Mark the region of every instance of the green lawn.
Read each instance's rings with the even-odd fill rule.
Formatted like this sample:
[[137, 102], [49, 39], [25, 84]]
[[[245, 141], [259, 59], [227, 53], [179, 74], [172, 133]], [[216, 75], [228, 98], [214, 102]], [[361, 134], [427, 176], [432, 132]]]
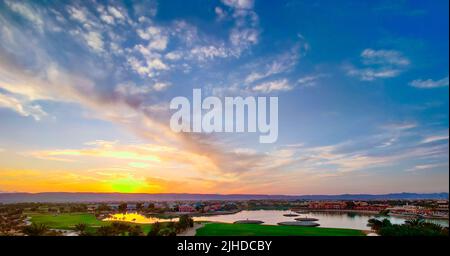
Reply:
[[[56, 215], [52, 214], [28, 214], [31, 218], [31, 222], [39, 224], [44, 224], [53, 229], [73, 230], [76, 224], [83, 223], [87, 225], [87, 231], [94, 232], [98, 227], [103, 226], [110, 225], [112, 222], [106, 222], [98, 220], [96, 218], [93, 214], [85, 213], [68, 213], [66, 214], [60, 214]], [[151, 229], [152, 224], [135, 224], [140, 225], [144, 233], [147, 234]]]
[[310, 227], [284, 226], [265, 225], [243, 224], [208, 223], [205, 226], [197, 230], [196, 236], [364, 236], [363, 232], [359, 230], [347, 229], [326, 228]]

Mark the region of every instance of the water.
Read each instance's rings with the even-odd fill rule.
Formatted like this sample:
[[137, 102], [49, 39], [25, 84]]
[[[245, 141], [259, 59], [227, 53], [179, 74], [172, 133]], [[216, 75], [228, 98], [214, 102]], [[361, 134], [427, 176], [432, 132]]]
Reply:
[[[367, 225], [369, 219], [375, 216], [371, 214], [352, 213], [332, 212], [309, 212], [306, 214], [300, 214], [300, 217], [310, 217], [320, 219], [316, 222], [322, 227], [355, 229], [362, 230], [367, 230], [371, 229]], [[294, 221], [295, 217], [285, 217], [284, 214], [292, 213], [291, 211], [275, 210], [257, 210], [255, 211], [241, 211], [235, 214], [194, 217], [194, 221], [206, 221], [217, 222], [232, 223], [238, 220], [244, 220], [248, 219], [265, 221], [263, 225], [277, 225], [277, 223], [284, 221]], [[105, 219], [105, 221], [124, 221], [136, 223], [149, 223], [169, 221], [171, 219], [162, 219], [154, 217], [148, 217], [135, 213], [129, 213], [125, 214], [116, 214], [111, 218]], [[406, 220], [405, 218], [389, 216], [391, 217], [386, 217], [394, 224], [402, 224]], [[449, 226], [449, 220], [426, 220], [447, 227]], [[175, 217], [172, 221], [178, 221]]]
[[141, 224], [151, 224], [157, 222], [174, 221], [178, 221], [178, 218], [172, 219], [163, 219], [155, 217], [147, 217], [143, 215], [136, 213], [127, 213], [123, 214], [121, 213], [117, 213], [119, 214], [114, 214], [110, 217], [103, 219], [103, 221], [119, 221], [136, 223]]

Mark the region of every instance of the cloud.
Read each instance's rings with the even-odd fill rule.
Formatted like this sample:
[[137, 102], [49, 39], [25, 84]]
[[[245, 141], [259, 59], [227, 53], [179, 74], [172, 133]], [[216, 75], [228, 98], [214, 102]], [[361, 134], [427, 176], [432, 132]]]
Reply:
[[233, 46], [238, 48], [239, 49], [245, 49], [249, 47], [258, 43], [259, 39], [259, 32], [257, 29], [249, 28], [244, 28], [242, 29], [238, 28], [234, 28], [231, 32], [229, 37], [231, 42]]
[[121, 20], [125, 20], [126, 18], [126, 17], [117, 7], [113, 6], [108, 6], [107, 8], [110, 14], [116, 18], [117, 19]]
[[42, 30], [44, 24], [44, 20], [43, 19], [37, 10], [29, 5], [28, 4], [15, 1], [5, 0], [5, 4], [13, 11], [19, 14], [23, 17], [29, 21], [35, 26]]
[[20, 97], [14, 96], [11, 94], [7, 95], [0, 92], [0, 108], [6, 108], [10, 109], [14, 111], [22, 116], [28, 117], [29, 116], [36, 120], [37, 121], [41, 120], [42, 118], [48, 115], [40, 106]]
[[407, 66], [411, 63], [410, 62], [409, 59], [405, 58], [399, 51], [389, 50], [381, 50], [365, 49], [361, 54], [362, 60], [365, 65], [371, 65], [375, 64], [382, 65]]
[[157, 82], [157, 84], [156, 82], [153, 86], [153, 89], [156, 91], [163, 91], [170, 87], [170, 83]]
[[201, 36], [199, 31], [197, 27], [183, 20], [176, 20], [170, 28], [170, 32], [171, 36], [175, 37], [186, 45], [186, 47], [191, 47], [195, 45], [193, 44], [199, 44], [203, 41], [205, 40], [203, 35]]
[[391, 69], [387, 68], [377, 69], [371, 68], [359, 69], [351, 67], [348, 70], [347, 74], [351, 76], [355, 76], [360, 78], [363, 81], [373, 81], [379, 79], [392, 78], [397, 76], [402, 72], [399, 70]]
[[217, 86], [206, 88], [211, 94], [218, 96], [237, 95], [235, 96], [255, 95], [255, 93], [268, 93], [274, 91], [278, 91], [279, 92], [292, 90], [297, 84], [290, 84], [288, 79], [283, 77], [295, 68], [302, 55], [306, 54], [309, 48], [308, 44], [302, 41], [294, 44], [295, 45], [286, 51], [270, 56], [258, 59], [240, 66], [233, 72], [229, 76], [233, 78], [229, 85], [223, 86]]
[[206, 46], [201, 46], [191, 49], [190, 54], [191, 57], [196, 59], [200, 61], [203, 61], [216, 58], [224, 58], [228, 57], [228, 55], [227, 51], [224, 47]]
[[[259, 18], [257, 14], [253, 11], [254, 1], [252, 0], [222, 0], [223, 4], [231, 8], [233, 13], [232, 16], [234, 20], [234, 27], [230, 31], [229, 37], [229, 41], [233, 48], [231, 51], [234, 56], [240, 56], [243, 51], [249, 48], [254, 45], [258, 44], [260, 31], [259, 26]], [[214, 10], [219, 17], [225, 17], [225, 12], [219, 7]]]
[[396, 77], [402, 73], [410, 64], [409, 59], [403, 56], [401, 52], [393, 50], [384, 50], [364, 49], [360, 55], [363, 66], [359, 68], [352, 65], [348, 65], [344, 68], [347, 70], [347, 75], [351, 76], [356, 77], [363, 81], [374, 81], [379, 79], [383, 79]]
[[[171, 85], [170, 83], [166, 82], [157, 82], [141, 85], [137, 85], [132, 82], [126, 82], [128, 83], [123, 83], [116, 85], [115, 91], [118, 97], [123, 99], [129, 102], [141, 102], [145, 100], [149, 95], [153, 95], [155, 93], [164, 91], [168, 89]], [[149, 105], [145, 107], [150, 107]], [[167, 105], [167, 109], [169, 109], [168, 107]]]
[[86, 13], [88, 12], [84, 9], [80, 9], [79, 7], [72, 6], [68, 6], [67, 10], [71, 18], [79, 22], [84, 24], [88, 23], [89, 19], [88, 20]]
[[449, 136], [448, 133], [445, 135], [436, 135], [427, 137], [422, 140], [421, 143], [430, 143], [440, 141], [449, 140]]
[[150, 150], [146, 150], [144, 146], [121, 146], [114, 142], [96, 141], [95, 142], [87, 143], [88, 146], [93, 146], [93, 148], [77, 149], [69, 149], [45, 151], [40, 151], [32, 152], [31, 155], [38, 158], [54, 160], [70, 160], [74, 158], [84, 157], [105, 158], [109, 158], [121, 160], [127, 160], [149, 162], [161, 162], [160, 158], [154, 153], [164, 149], [163, 148], [152, 145]]
[[221, 0], [223, 4], [228, 5], [226, 6], [232, 7], [238, 9], [252, 9], [254, 5], [254, 0]]
[[[85, 44], [89, 49], [98, 54], [105, 53], [105, 36], [101, 33], [106, 31], [106, 30], [96, 15], [88, 11], [85, 7], [77, 6], [67, 6], [67, 12], [72, 20], [79, 22], [82, 26], [75, 26], [71, 28], [68, 32], [74, 37]], [[99, 12], [103, 12], [99, 6]], [[104, 15], [100, 15], [100, 17], [104, 17]]]
[[148, 85], [144, 86], [138, 86], [133, 83], [125, 83], [117, 85], [115, 91], [119, 93], [121, 95], [125, 96], [142, 95], [146, 95], [150, 93], [153, 89], [153, 87]]
[[227, 13], [226, 11], [219, 7], [217, 7], [215, 8], [215, 12], [217, 16], [218, 21], [219, 20], [222, 20], [226, 18], [228, 14]]
[[107, 12], [106, 8], [105, 8], [102, 6], [98, 6], [97, 9], [100, 15], [100, 19], [104, 22], [110, 25], [114, 25], [115, 23], [115, 21], [114, 16]]
[[417, 127], [418, 126], [416, 123], [412, 122], [403, 122], [399, 123], [392, 123], [384, 125], [381, 128], [385, 130], [392, 131], [399, 131], [412, 129]]
[[287, 79], [280, 79], [282, 80], [278, 80], [267, 82], [266, 82], [256, 85], [252, 87], [252, 90], [256, 92], [267, 93], [281, 91], [288, 91], [293, 89], [293, 88], [289, 83]]
[[102, 52], [105, 50], [103, 49], [104, 43], [101, 34], [96, 32], [91, 31], [86, 34], [84, 34], [82, 35], [88, 46], [93, 50], [97, 52]]
[[148, 49], [156, 50], [158, 51], [162, 51], [166, 49], [169, 40], [161, 28], [154, 26], [150, 26], [144, 30], [140, 29], [137, 30], [137, 34], [143, 39], [149, 41], [148, 45]]
[[444, 167], [447, 167], [448, 170], [449, 163], [447, 162], [445, 163], [439, 163], [429, 164], [417, 165], [410, 169], [406, 170], [406, 172], [411, 172], [426, 171], [432, 169]]
[[159, 74], [158, 71], [162, 71], [167, 70], [170, 68], [158, 57], [149, 57], [144, 61], [138, 60], [137, 58], [133, 57], [129, 57], [128, 59], [128, 63], [132, 70], [142, 76], [153, 77], [157, 76]]
[[[300, 56], [305, 53], [301, 53], [301, 45], [304, 43], [297, 43], [292, 49], [276, 56], [271, 58], [262, 60], [260, 63], [257, 63], [258, 66], [263, 64], [263, 71], [254, 71], [249, 74], [245, 79], [245, 84], [250, 84], [256, 81], [260, 80], [276, 75], [291, 71], [298, 63]], [[252, 69], [257, 69], [256, 65], [252, 65]]]
[[414, 80], [409, 83], [409, 85], [416, 88], [427, 89], [443, 87], [445, 87], [449, 86], [449, 78], [448, 76], [439, 80], [434, 80], [430, 79], [424, 80], [420, 79]]
[[320, 74], [317, 75], [310, 75], [302, 77], [297, 80], [297, 84], [302, 87], [312, 87], [317, 85], [317, 81], [322, 77], [326, 75]]
[[165, 56], [165, 58], [172, 61], [176, 61], [182, 58], [183, 56], [181, 52], [179, 51], [174, 51], [167, 53]]

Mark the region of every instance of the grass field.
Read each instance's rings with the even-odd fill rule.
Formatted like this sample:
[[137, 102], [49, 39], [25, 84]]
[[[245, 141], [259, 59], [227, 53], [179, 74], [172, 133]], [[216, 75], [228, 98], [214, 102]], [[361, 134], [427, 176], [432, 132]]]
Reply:
[[196, 236], [364, 236], [363, 232], [359, 230], [347, 229], [326, 228], [310, 227], [282, 226], [261, 225], [245, 224], [236, 224], [214, 223], [207, 223], [205, 226], [197, 230]]
[[[56, 215], [50, 214], [28, 214], [31, 218], [31, 223], [43, 224], [47, 225], [50, 229], [56, 229], [73, 230], [77, 224], [82, 223], [87, 224], [87, 231], [94, 232], [98, 227], [102, 226], [106, 226], [111, 224], [111, 222], [106, 222], [98, 220], [96, 218], [93, 214], [85, 213], [68, 213], [66, 214], [60, 214]], [[151, 229], [152, 224], [132, 224], [135, 225], [140, 225], [144, 233], [148, 233]]]

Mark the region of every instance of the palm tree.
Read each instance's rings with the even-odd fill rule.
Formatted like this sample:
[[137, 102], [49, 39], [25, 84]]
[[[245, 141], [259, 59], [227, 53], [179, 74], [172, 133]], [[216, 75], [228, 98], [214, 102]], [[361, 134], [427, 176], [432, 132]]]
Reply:
[[126, 212], [127, 210], [127, 203], [122, 203], [118, 206], [118, 210], [121, 212]]
[[130, 227], [130, 229], [128, 235], [131, 236], [139, 236], [143, 235], [143, 233], [141, 227], [138, 225], [134, 225], [136, 226]]
[[100, 236], [114, 236], [116, 234], [114, 228], [113, 228], [110, 226], [102, 226], [97, 229], [97, 234]]
[[126, 235], [126, 232], [130, 231], [131, 226], [129, 224], [117, 222], [113, 222], [111, 225], [111, 226], [116, 232], [118, 234]]
[[49, 230], [48, 226], [47, 226], [44, 224], [40, 224], [32, 223], [32, 225], [24, 227], [23, 229], [23, 233], [30, 236], [42, 236], [46, 234]]
[[75, 230], [79, 232], [81, 234], [83, 234], [85, 231], [87, 227], [87, 225], [83, 223], [80, 223], [75, 225]]
[[424, 224], [424, 220], [421, 218], [415, 218], [417, 219], [413, 219], [407, 220], [406, 219], [405, 224], [413, 227], [419, 227], [423, 225]]
[[159, 232], [161, 229], [161, 224], [159, 222], [155, 222], [152, 226], [150, 231], [148, 232], [147, 236], [157, 236]]

